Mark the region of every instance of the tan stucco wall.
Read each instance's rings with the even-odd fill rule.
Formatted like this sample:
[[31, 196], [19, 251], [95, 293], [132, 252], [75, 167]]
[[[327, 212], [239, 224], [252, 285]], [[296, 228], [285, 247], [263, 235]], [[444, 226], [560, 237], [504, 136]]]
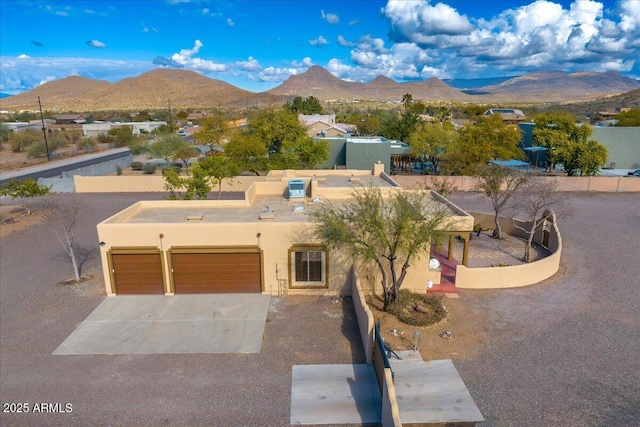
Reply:
[[352, 295], [353, 304], [365, 353], [366, 363], [371, 364], [373, 357], [374, 331], [374, 317], [367, 304], [364, 293], [361, 287], [360, 280], [355, 267], [352, 267], [351, 275]]
[[[75, 192], [81, 193], [120, 192], [164, 192], [168, 191], [164, 187], [165, 182], [163, 176], [154, 174], [155, 175], [127, 176], [86, 176], [74, 175]], [[222, 191], [245, 191], [250, 187], [252, 183], [264, 181], [266, 177], [260, 176], [239, 176], [233, 178], [231, 184], [227, 180], [223, 181]], [[212, 193], [218, 192], [218, 187], [212, 189]]]
[[[583, 191], [606, 192], [640, 192], [640, 178], [623, 176], [569, 177], [559, 176], [557, 177], [532, 177], [532, 179], [540, 180], [555, 181], [558, 183], [558, 191]], [[405, 176], [397, 175], [392, 178], [406, 189], [412, 188], [417, 185], [423, 185], [432, 186], [434, 179], [440, 181], [444, 179], [452, 183], [455, 188], [459, 191], [472, 191], [475, 182], [475, 178], [470, 176]]]
[[[469, 268], [459, 264], [456, 268], [456, 274], [455, 283], [457, 288], [480, 289], [509, 288], [526, 286], [534, 284], [553, 276], [559, 269], [562, 247], [562, 239], [555, 220], [550, 231], [548, 250], [552, 253], [543, 259], [526, 264], [514, 266], [479, 268]], [[525, 233], [513, 225], [511, 220], [501, 218], [501, 226], [505, 233], [525, 237]], [[493, 214], [472, 213], [478, 224], [493, 227]], [[542, 238], [542, 231], [538, 230], [534, 236], [534, 241], [541, 242]], [[530, 226], [530, 222], [517, 221], [519, 226], [526, 228]]]

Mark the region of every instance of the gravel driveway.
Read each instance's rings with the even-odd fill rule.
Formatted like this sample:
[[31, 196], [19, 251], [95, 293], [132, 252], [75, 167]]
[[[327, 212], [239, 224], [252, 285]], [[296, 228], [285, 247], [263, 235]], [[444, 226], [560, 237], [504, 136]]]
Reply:
[[[447, 305], [457, 304], [457, 312], [468, 314], [462, 323], [481, 322], [485, 338], [476, 349], [452, 358], [486, 420], [485, 426], [640, 426], [640, 209], [640, 194], [567, 194], [572, 210], [571, 216], [561, 219], [559, 225], [564, 244], [560, 272], [552, 278], [531, 287], [508, 290], [460, 290], [460, 300], [450, 300]], [[451, 196], [452, 201], [464, 209], [491, 212], [489, 205], [473, 194]]]

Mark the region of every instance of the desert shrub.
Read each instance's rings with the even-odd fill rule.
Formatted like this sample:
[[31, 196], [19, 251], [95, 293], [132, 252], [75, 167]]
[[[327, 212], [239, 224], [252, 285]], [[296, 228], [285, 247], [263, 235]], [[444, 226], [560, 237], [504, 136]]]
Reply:
[[180, 174], [181, 170], [181, 167], [174, 165], [170, 166], [166, 166], [162, 167], [161, 171], [163, 176], [164, 176], [166, 171], [169, 170], [173, 170], [177, 173], [175, 174]]
[[143, 166], [143, 163], [141, 162], [135, 161], [130, 164], [131, 169], [134, 170], [138, 171], [142, 170]]
[[120, 165], [116, 165], [116, 172], [118, 176], [122, 175], [122, 167]]
[[[37, 158], [45, 156], [47, 153], [47, 147], [45, 144], [44, 140], [43, 140], [30, 144], [26, 150], [28, 156]], [[49, 154], [53, 155], [57, 149], [63, 146], [61, 143], [61, 139], [55, 138], [48, 142]]]
[[9, 138], [8, 141], [12, 151], [17, 152], [26, 151], [28, 147], [37, 142], [41, 142], [44, 144], [43, 133], [33, 129], [28, 129], [23, 131], [17, 132], [13, 132]]
[[97, 139], [98, 143], [105, 144], [110, 144], [114, 141], [114, 137], [106, 133], [100, 133], [97, 137]]
[[441, 297], [431, 294], [422, 294], [414, 293], [408, 290], [401, 290], [396, 301], [390, 305], [390, 313], [396, 316], [403, 323], [414, 326], [428, 326], [437, 323], [446, 317], [447, 313], [441, 302]]
[[152, 164], [148, 163], [142, 167], [143, 174], [151, 174], [155, 173], [156, 169], [156, 166]]
[[88, 138], [84, 138], [80, 140], [79, 140], [77, 144], [77, 147], [79, 150], [83, 150], [87, 151], [95, 147], [96, 147], [97, 143], [92, 139]]

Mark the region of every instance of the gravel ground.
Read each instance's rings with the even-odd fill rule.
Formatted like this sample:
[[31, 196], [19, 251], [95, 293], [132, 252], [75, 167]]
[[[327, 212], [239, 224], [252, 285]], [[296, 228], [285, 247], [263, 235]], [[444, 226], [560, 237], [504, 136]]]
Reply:
[[[365, 363], [351, 300], [334, 303], [330, 297], [297, 297], [273, 298], [267, 320], [262, 349], [259, 354], [116, 355], [52, 356], [52, 352], [104, 298], [102, 279], [75, 286], [56, 285], [71, 276], [70, 264], [61, 246], [40, 223], [1, 238], [0, 268], [0, 403], [30, 403], [30, 414], [0, 413], [0, 425], [153, 426], [157, 425], [222, 426], [285, 426], [290, 424], [291, 366], [298, 364], [330, 364]], [[97, 242], [95, 224], [140, 199], [158, 199], [163, 195], [143, 194], [85, 194], [80, 196], [89, 205], [77, 229], [77, 239], [80, 246], [95, 247]], [[72, 413], [32, 413], [35, 403], [72, 404]], [[96, 252], [85, 264], [84, 273], [99, 275], [99, 259]]]
[[[0, 425], [168, 425], [289, 426], [291, 365], [299, 364], [364, 362], [350, 302], [335, 304], [327, 297], [273, 298], [261, 354], [194, 355], [52, 356], [52, 352], [104, 298], [103, 287], [93, 283], [66, 287], [55, 284], [72, 275], [61, 246], [38, 224], [0, 239], [0, 402], [72, 403], [72, 413], [42, 414], [1, 414]], [[507, 290], [485, 291], [460, 290], [461, 298], [446, 301], [455, 318], [454, 341], [440, 340], [441, 353], [451, 344], [457, 350], [450, 355], [487, 421], [485, 426], [640, 426], [640, 333], [639, 308], [640, 194], [568, 194], [574, 210], [572, 216], [559, 220], [564, 246], [561, 270], [556, 276], [532, 287]], [[97, 240], [95, 224], [139, 199], [162, 197], [154, 194], [85, 195], [81, 197], [91, 205], [77, 230], [79, 244], [92, 248]], [[489, 206], [474, 195], [459, 194], [450, 198], [465, 209], [490, 212]], [[95, 256], [85, 263], [85, 273], [99, 274], [99, 259]]]
[[[479, 330], [486, 338], [474, 348], [464, 349], [460, 356], [452, 356], [454, 362], [486, 420], [483, 426], [640, 426], [640, 321], [638, 315], [640, 304], [640, 194], [567, 194], [572, 210], [571, 216], [561, 219], [559, 225], [564, 244], [560, 272], [548, 280], [530, 287], [508, 290], [483, 291], [460, 290], [461, 299], [446, 302], [460, 314], [467, 317], [459, 321], [461, 328]], [[450, 199], [464, 209], [491, 212], [489, 205], [471, 194], [458, 194]]]

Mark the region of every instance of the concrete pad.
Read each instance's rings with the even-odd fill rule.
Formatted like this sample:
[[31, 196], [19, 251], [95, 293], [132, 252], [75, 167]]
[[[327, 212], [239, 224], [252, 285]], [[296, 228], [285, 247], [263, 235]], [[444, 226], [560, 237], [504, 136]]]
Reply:
[[199, 295], [144, 295], [107, 297], [52, 354], [58, 355], [79, 354], [161, 354], [184, 353], [251, 353], [260, 352], [270, 297], [259, 294], [203, 294]]
[[165, 297], [164, 295], [119, 295], [116, 297], [107, 297], [84, 321], [117, 321], [140, 320], [153, 320], [155, 317], [155, 310]]
[[291, 413], [290, 423], [295, 425], [330, 424], [346, 424], [379, 423], [381, 411], [381, 398], [373, 366], [369, 365], [295, 365], [292, 370]]
[[149, 322], [138, 321], [136, 322], [130, 321], [88, 322], [85, 320], [75, 330], [52, 354], [57, 355], [82, 354], [127, 354], [131, 344], [144, 330], [149, 324]]
[[219, 294], [213, 308], [213, 311], [210, 317], [214, 319], [247, 320], [260, 320], [265, 319], [269, 306], [270, 296], [261, 294]]
[[395, 391], [401, 419], [403, 423], [440, 423], [463, 422], [482, 422], [484, 419], [451, 360], [417, 361], [398, 361], [394, 359], [390, 359], [391, 366], [394, 374]]
[[171, 298], [163, 298], [155, 310], [155, 319], [160, 320], [205, 320], [210, 317], [214, 306], [218, 296], [217, 294], [196, 294], [192, 295], [178, 295]]
[[265, 321], [263, 320], [207, 320], [201, 332], [201, 336], [194, 348], [193, 352], [198, 353], [255, 353], [260, 352]]
[[157, 321], [149, 322], [146, 328], [132, 340], [127, 350], [128, 354], [159, 354], [188, 353], [192, 352], [201, 335], [205, 321], [203, 320], [182, 320], [180, 321]]

